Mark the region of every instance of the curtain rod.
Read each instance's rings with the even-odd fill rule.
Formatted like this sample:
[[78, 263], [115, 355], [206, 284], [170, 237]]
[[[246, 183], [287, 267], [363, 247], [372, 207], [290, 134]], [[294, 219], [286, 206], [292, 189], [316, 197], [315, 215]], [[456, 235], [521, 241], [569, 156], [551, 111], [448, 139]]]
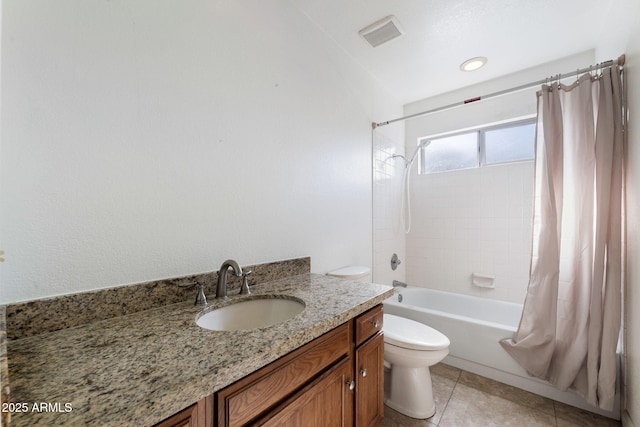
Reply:
[[450, 109], [471, 103], [496, 97], [526, 89], [553, 81], [558, 81], [570, 77], [597, 70], [615, 65], [622, 67], [625, 63], [625, 55], [621, 54], [616, 60], [610, 60], [575, 71], [557, 75], [540, 80], [482, 96], [471, 98], [466, 100], [424, 111], [398, 118], [378, 123], [372, 121], [372, 129], [379, 127], [388, 125], [393, 123]]

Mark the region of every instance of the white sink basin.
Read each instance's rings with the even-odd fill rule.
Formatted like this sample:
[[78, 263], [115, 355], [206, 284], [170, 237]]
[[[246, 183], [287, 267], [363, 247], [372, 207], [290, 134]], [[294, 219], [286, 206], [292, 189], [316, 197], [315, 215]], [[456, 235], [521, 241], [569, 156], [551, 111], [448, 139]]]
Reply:
[[305, 309], [304, 301], [291, 297], [277, 296], [275, 297], [259, 297], [241, 301], [216, 309], [205, 309], [196, 316], [197, 325], [206, 329], [218, 331], [230, 331], [262, 328], [286, 321], [294, 317]]

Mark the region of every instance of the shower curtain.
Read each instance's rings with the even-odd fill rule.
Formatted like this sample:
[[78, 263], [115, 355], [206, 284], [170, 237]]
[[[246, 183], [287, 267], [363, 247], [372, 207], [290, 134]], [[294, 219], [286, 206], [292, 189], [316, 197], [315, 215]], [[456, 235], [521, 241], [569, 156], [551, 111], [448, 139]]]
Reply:
[[547, 380], [563, 391], [570, 388], [593, 405], [609, 411], [613, 407], [617, 369], [616, 352], [621, 322], [623, 188], [623, 130], [622, 83], [619, 71], [607, 67], [600, 76], [583, 75], [574, 85], [544, 85], [538, 95], [538, 107], [535, 172], [534, 228], [531, 273], [521, 321], [513, 338], [501, 341], [503, 348], [531, 375]]

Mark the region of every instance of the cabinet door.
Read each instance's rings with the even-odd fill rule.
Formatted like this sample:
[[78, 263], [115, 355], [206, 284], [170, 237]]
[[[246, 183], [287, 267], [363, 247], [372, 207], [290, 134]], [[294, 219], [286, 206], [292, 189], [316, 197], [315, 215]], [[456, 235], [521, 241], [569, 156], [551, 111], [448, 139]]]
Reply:
[[257, 425], [285, 427], [342, 427], [353, 426], [353, 416], [354, 392], [350, 386], [352, 373], [352, 359], [348, 358], [343, 360], [325, 373], [290, 400], [274, 411], [266, 420], [262, 420]]
[[377, 306], [362, 314], [355, 319], [356, 339], [356, 346], [359, 346], [374, 335], [383, 330], [383, 304], [376, 305]]
[[199, 427], [198, 418], [198, 404], [194, 404], [156, 425], [155, 427]]
[[209, 396], [202, 399], [196, 403], [159, 423], [153, 427], [206, 427], [213, 426], [213, 396]]
[[225, 388], [217, 393], [217, 425], [221, 427], [238, 427], [252, 424], [256, 419], [260, 419], [281, 405], [284, 400], [297, 393], [309, 384], [325, 370], [349, 355], [352, 347], [353, 334], [351, 323], [342, 325], [248, 376]]
[[378, 426], [382, 421], [384, 413], [384, 336], [380, 333], [360, 347], [356, 351], [356, 361], [355, 365], [356, 373], [356, 427], [362, 427]]

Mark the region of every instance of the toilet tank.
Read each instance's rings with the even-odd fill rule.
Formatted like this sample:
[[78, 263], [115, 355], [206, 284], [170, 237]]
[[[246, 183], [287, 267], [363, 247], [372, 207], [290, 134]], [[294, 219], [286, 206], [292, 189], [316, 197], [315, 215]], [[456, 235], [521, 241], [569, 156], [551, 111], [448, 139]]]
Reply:
[[371, 280], [370, 268], [365, 266], [347, 266], [328, 272], [327, 275], [330, 276], [348, 280], [353, 280], [361, 282], [370, 282]]

